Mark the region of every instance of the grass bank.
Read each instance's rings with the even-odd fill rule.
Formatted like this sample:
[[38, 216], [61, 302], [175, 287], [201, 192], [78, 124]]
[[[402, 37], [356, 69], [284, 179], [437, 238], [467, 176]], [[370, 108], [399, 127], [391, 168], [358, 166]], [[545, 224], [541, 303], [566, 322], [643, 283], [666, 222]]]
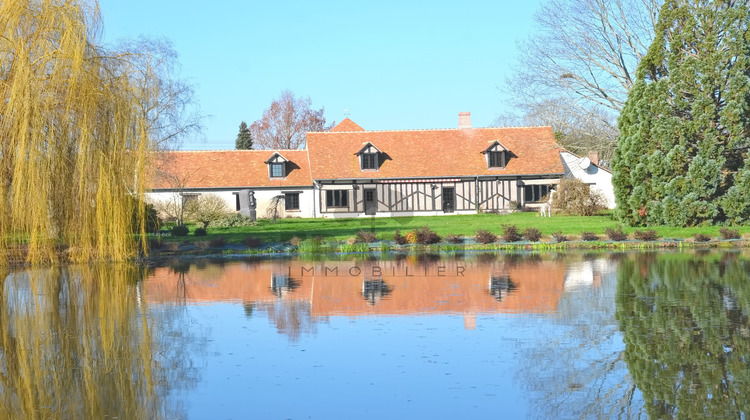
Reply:
[[[460, 235], [472, 239], [478, 230], [483, 229], [498, 234], [502, 233], [504, 225], [514, 225], [521, 231], [527, 228], [538, 228], [542, 233], [541, 244], [468, 244], [462, 246], [483, 249], [516, 249], [523, 247], [557, 249], [564, 247], [610, 248], [613, 244], [606, 242], [593, 242], [582, 245], [566, 244], [556, 244], [552, 234], [559, 232], [573, 241], [579, 239], [582, 231], [593, 232], [606, 241], [605, 229], [621, 227], [630, 237], [637, 228], [625, 227], [606, 214], [585, 217], [581, 216], [554, 216], [550, 218], [541, 217], [536, 213], [515, 213], [511, 214], [492, 214], [400, 217], [386, 218], [380, 217], [348, 219], [281, 219], [274, 223], [269, 220], [259, 220], [256, 226], [225, 228], [209, 226], [207, 237], [188, 236], [182, 237], [165, 236], [160, 239], [165, 243], [197, 243], [199, 248], [206, 248], [212, 241], [231, 245], [242, 245], [250, 237], [255, 238], [265, 244], [276, 243], [301, 242], [316, 237], [325, 242], [340, 242], [345, 246], [361, 230], [374, 231], [380, 241], [392, 241], [397, 230], [403, 233], [426, 225], [442, 237], [449, 235]], [[663, 226], [654, 228], [660, 238], [685, 240], [699, 233], [714, 238], [720, 237], [718, 226], [707, 226], [684, 228]], [[746, 240], [750, 235], [750, 226], [736, 227]], [[644, 247], [641, 243], [625, 242], [620, 247]], [[681, 246], [677, 243], [666, 241], [666, 246]], [[337, 250], [347, 252], [339, 245], [334, 245]], [[451, 245], [443, 245], [443, 249], [450, 249]], [[658, 247], [652, 244], [648, 247]]]

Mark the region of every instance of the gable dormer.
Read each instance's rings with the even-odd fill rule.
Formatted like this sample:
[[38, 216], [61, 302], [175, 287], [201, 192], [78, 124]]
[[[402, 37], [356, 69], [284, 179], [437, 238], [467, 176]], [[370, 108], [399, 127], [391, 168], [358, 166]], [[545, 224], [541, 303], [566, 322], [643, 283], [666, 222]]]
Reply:
[[380, 166], [380, 157], [382, 153], [379, 149], [370, 142], [366, 142], [363, 146], [355, 155], [359, 157], [360, 169], [363, 171], [377, 171]]
[[506, 166], [511, 154], [509, 150], [498, 141], [496, 140], [490, 142], [490, 146], [482, 152], [485, 156], [488, 169], [504, 169]]
[[285, 158], [279, 153], [275, 152], [270, 158], [265, 161], [268, 167], [269, 178], [274, 179], [282, 179], [286, 177], [288, 170], [287, 166], [289, 161]]

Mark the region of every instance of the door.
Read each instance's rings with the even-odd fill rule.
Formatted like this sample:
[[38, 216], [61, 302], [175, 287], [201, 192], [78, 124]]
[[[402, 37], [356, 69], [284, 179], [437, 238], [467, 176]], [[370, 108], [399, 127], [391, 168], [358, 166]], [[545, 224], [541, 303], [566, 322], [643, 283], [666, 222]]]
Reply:
[[375, 215], [377, 211], [377, 193], [375, 189], [364, 189], [364, 207], [366, 215]]
[[450, 213], [454, 212], [455, 208], [455, 188], [451, 187], [444, 187], [442, 195], [442, 208], [445, 213]]

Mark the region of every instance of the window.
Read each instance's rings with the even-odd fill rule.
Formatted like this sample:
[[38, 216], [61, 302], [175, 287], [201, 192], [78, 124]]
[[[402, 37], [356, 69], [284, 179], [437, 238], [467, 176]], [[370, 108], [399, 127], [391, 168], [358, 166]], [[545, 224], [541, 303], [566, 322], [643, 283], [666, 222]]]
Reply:
[[271, 163], [270, 166], [270, 177], [275, 178], [280, 178], [285, 176], [284, 169], [284, 163]]
[[540, 202], [543, 197], [548, 194], [553, 186], [551, 185], [526, 185], [524, 188], [524, 201], [533, 203], [536, 202]]
[[287, 193], [289, 194], [285, 194], [285, 210], [298, 210], [300, 209], [299, 204], [299, 193]]
[[326, 193], [326, 207], [348, 207], [348, 200], [349, 192], [346, 190], [327, 190]]
[[378, 157], [377, 153], [364, 153], [361, 155], [362, 163], [361, 170], [378, 170]]
[[505, 168], [505, 152], [488, 152], [488, 168]]
[[240, 211], [241, 209], [240, 197], [239, 193], [233, 193], [235, 197], [235, 209], [236, 211]]

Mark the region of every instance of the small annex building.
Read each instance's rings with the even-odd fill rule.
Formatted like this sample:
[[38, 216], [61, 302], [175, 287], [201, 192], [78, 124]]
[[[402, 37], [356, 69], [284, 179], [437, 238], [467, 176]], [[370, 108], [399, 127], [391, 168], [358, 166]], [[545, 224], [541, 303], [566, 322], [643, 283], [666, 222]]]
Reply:
[[263, 218], [275, 197], [283, 197], [282, 216], [315, 217], [355, 217], [460, 214], [469, 214], [485, 211], [506, 212], [522, 206], [533, 207], [541, 205], [541, 200], [565, 176], [585, 177], [584, 181], [596, 188], [611, 189], [611, 173], [606, 186], [606, 172], [593, 163], [591, 168], [582, 169], [580, 159], [557, 144], [551, 127], [475, 128], [471, 126], [470, 113], [459, 113], [458, 129], [367, 131], [347, 117], [329, 132], [307, 132], [306, 150], [182, 151], [161, 153], [158, 165], [159, 170], [148, 198], [152, 200], [187, 200], [207, 191], [220, 194], [234, 210], [243, 211], [247, 203], [241, 196], [248, 190], [252, 190], [257, 201], [257, 216]]

